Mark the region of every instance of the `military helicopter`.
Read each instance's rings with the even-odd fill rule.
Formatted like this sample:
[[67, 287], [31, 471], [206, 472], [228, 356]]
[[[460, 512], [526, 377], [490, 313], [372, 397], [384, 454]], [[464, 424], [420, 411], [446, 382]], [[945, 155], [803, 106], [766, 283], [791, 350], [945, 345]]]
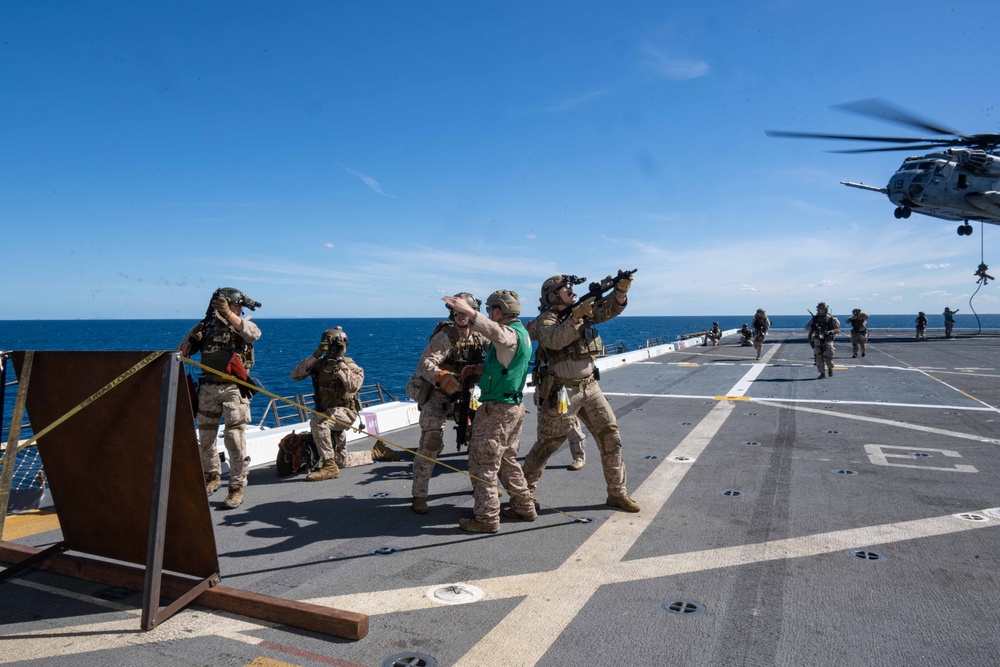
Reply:
[[958, 235], [972, 235], [970, 220], [1000, 225], [1000, 158], [997, 154], [1000, 143], [1000, 134], [990, 133], [967, 135], [923, 119], [879, 99], [870, 99], [833, 106], [838, 109], [950, 137], [946, 138], [890, 137], [778, 131], [766, 131], [772, 137], [813, 138], [880, 142], [907, 145], [834, 151], [840, 153], [860, 153], [942, 148], [924, 155], [905, 158], [885, 188], [847, 181], [840, 182], [846, 186], [883, 193], [897, 206], [893, 214], [897, 219], [908, 218], [913, 212], [946, 220], [965, 222], [957, 228]]

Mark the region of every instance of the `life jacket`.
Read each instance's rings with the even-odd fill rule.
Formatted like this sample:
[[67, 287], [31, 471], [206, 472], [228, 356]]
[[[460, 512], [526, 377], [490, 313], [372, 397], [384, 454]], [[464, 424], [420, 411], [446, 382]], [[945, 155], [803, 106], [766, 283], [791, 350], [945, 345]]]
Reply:
[[226, 373], [233, 354], [236, 354], [248, 372], [254, 364], [254, 355], [253, 344], [246, 341], [228, 322], [224, 323], [217, 317], [213, 316], [203, 321], [198, 331], [201, 335], [199, 346], [201, 354], [201, 363], [214, 370]]
[[479, 383], [481, 393], [480, 402], [488, 401], [519, 405], [523, 399], [523, 390], [527, 376], [531, 352], [531, 343], [527, 331], [518, 319], [508, 324], [503, 325], [512, 329], [517, 333], [519, 340], [514, 356], [509, 365], [505, 368], [497, 359], [495, 346], [490, 343], [484, 363], [484, 373]]
[[[314, 400], [318, 411], [325, 412], [338, 407], [344, 407], [360, 413], [362, 406], [357, 393], [347, 393], [346, 387], [338, 372], [339, 364], [331, 359], [324, 357], [314, 364], [310, 373], [314, 391]], [[349, 365], [353, 364], [353, 359], [344, 356], [344, 361]]]

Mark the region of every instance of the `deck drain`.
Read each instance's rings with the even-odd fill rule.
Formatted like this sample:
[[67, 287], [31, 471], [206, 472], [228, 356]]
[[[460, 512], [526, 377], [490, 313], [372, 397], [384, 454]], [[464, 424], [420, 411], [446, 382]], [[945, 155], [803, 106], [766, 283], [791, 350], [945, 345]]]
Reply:
[[382, 663], [382, 667], [437, 667], [437, 661], [431, 657], [424, 654], [413, 652], [406, 652], [393, 655], [388, 658]]
[[744, 413], [746, 417], [747, 416], [758, 416], [759, 413], [751, 412], [749, 413]]
[[960, 414], [957, 412], [952, 411], [948, 411], [943, 413], [946, 415], [954, 416]]
[[826, 434], [838, 434], [841, 433], [837, 430], [828, 430], [827, 429]]
[[684, 426], [688, 426], [692, 425], [692, 422], [680, 422], [680, 425]]
[[833, 473], [844, 475], [858, 475], [857, 471], [846, 469], [840, 469], [832, 471], [835, 472]]
[[661, 606], [664, 610], [672, 614], [688, 617], [701, 616], [705, 610], [704, 606], [697, 602], [686, 600], [669, 600], [662, 603]]
[[640, 407], [638, 408], [634, 408], [630, 411], [634, 412], [637, 412], [644, 411], [644, 408]]
[[368, 551], [370, 555], [383, 556], [392, 555], [402, 550], [392, 546], [378, 546]]
[[756, 441], [744, 441], [740, 443], [740, 444], [744, 446], [760, 446], [761, 444], [760, 442]]
[[642, 458], [649, 460], [655, 460], [659, 458], [657, 455], [647, 455]]
[[868, 562], [882, 562], [887, 560], [885, 556], [876, 552], [862, 549], [847, 550], [848, 555], [854, 558]]
[[722, 496], [733, 497], [740, 497], [744, 495], [744, 493], [740, 491], [734, 490], [721, 490], [717, 493]]
[[953, 515], [957, 518], [968, 521], [979, 522], [989, 521], [988, 517], [978, 513], [960, 513]]
[[428, 590], [427, 595], [432, 601], [443, 604], [453, 605], [470, 603], [480, 601], [484, 596], [483, 590], [475, 586], [463, 583], [455, 583], [436, 587]]
[[385, 498], [393, 496], [390, 492], [385, 491], [381, 491], [379, 492], [374, 492], [368, 495], [371, 498]]
[[919, 458], [930, 457], [934, 456], [933, 455], [925, 452], [913, 452], [912, 451], [911, 456]]
[[693, 457], [681, 456], [671, 456], [666, 459], [673, 462], [688, 463], [692, 462], [695, 460]]

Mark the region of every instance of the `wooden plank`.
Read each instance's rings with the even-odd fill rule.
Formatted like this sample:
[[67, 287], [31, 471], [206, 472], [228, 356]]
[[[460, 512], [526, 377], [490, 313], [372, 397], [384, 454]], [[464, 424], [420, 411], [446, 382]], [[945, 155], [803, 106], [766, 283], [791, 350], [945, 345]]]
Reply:
[[[359, 640], [368, 635], [368, 615], [335, 609], [298, 601], [287, 600], [217, 585], [205, 591], [193, 601], [195, 605], [341, 638]], [[58, 554], [50, 557], [37, 566], [40, 570], [106, 585], [141, 591], [144, 583], [145, 569], [123, 563], [96, 560], [73, 554]], [[164, 597], [176, 599], [198, 584], [198, 580], [164, 572], [162, 590]], [[0, 542], [0, 562], [17, 563], [39, 552], [39, 549], [11, 542]]]

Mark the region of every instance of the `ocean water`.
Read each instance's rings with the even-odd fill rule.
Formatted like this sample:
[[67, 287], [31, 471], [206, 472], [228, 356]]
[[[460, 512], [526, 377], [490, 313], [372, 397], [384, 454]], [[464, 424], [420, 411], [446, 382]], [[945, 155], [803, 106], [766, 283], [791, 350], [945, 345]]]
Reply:
[[[366, 371], [365, 384], [378, 383], [396, 398], [405, 398], [404, 388], [438, 320], [434, 318], [255, 319], [263, 333], [256, 346], [256, 364], [251, 373], [264, 388], [280, 396], [311, 393], [309, 379], [297, 383], [290, 380], [290, 370], [302, 359], [312, 353], [324, 330], [338, 325], [343, 327], [349, 338], [348, 354]], [[32, 321], [0, 320], [0, 350], [148, 350], [173, 349], [197, 320], [100, 320]], [[684, 316], [638, 317], [621, 316], [597, 327], [605, 344], [623, 344], [627, 350], [640, 349], [652, 338], [669, 342], [684, 334], [709, 329], [714, 318]], [[971, 314], [959, 313], [956, 317], [956, 330], [1000, 329], [1000, 315], [979, 315], [979, 321]], [[870, 315], [869, 327], [913, 330], [916, 313], [909, 315]], [[803, 329], [810, 316], [805, 314], [770, 316], [773, 327]], [[16, 388], [9, 386], [4, 400], [3, 437], [6, 441]], [[752, 315], [714, 317], [723, 329], [737, 328], [752, 321]], [[268, 399], [258, 393], [251, 407], [255, 421], [263, 414]], [[941, 314], [928, 314], [931, 329], [944, 326]], [[7, 377], [8, 384], [14, 379], [12, 370]], [[844, 324], [848, 315], [837, 315]]]

